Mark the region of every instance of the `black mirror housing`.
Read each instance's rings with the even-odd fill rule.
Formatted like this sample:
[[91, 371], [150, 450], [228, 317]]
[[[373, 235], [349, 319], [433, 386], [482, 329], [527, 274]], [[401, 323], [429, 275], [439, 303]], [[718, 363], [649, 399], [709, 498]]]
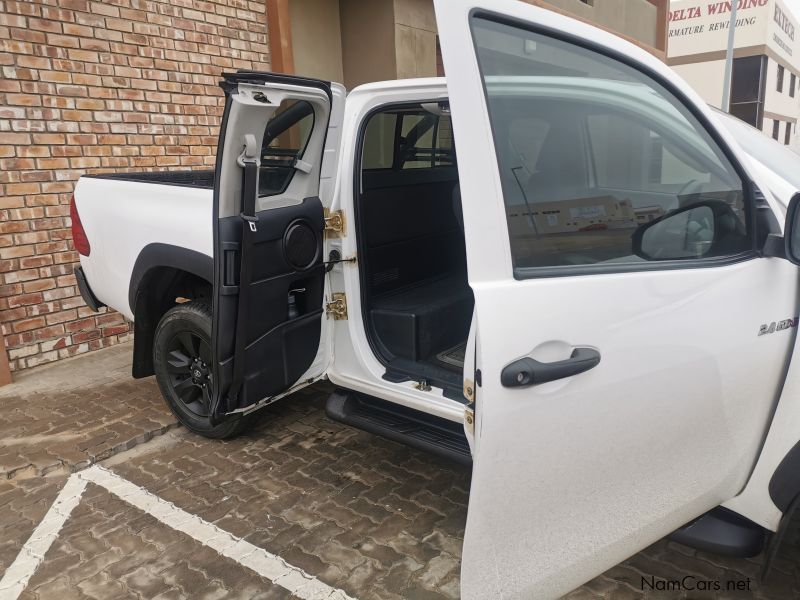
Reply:
[[794, 195], [789, 204], [787, 210], [786, 220], [784, 232], [784, 258], [796, 265], [800, 266], [800, 193]]

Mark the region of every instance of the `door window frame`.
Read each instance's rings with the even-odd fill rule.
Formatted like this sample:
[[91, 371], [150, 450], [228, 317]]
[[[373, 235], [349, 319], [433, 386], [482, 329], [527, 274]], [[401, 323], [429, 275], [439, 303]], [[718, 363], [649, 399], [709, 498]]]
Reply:
[[[639, 72], [665, 89], [689, 112], [710, 138], [729, 163], [741, 181], [745, 216], [745, 226], [752, 245], [747, 251], [728, 256], [692, 259], [560, 266], [513, 267], [513, 275], [515, 280], [568, 276], [720, 267], [759, 258], [758, 240], [768, 233], [773, 233], [768, 226], [763, 233], [756, 229], [763, 219], [757, 219], [758, 208], [755, 184], [744, 168], [736, 155], [720, 136], [717, 130], [684, 94], [668, 80], [646, 66], [618, 52], [565, 32], [517, 18], [480, 8], [474, 8], [469, 12], [468, 21], [476, 65], [479, 71], [483, 92], [485, 109], [493, 139], [496, 170], [500, 170], [499, 159], [496, 148], [497, 133], [489, 113], [489, 101], [485, 75], [478, 56], [478, 48], [473, 26], [474, 19], [483, 19], [554, 39], [589, 51], [625, 65]], [[512, 257], [511, 238], [508, 234], [506, 240]]]

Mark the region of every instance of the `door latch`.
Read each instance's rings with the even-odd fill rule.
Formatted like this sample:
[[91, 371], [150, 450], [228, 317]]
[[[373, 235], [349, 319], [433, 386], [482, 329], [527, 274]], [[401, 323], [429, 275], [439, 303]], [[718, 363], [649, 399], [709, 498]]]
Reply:
[[326, 304], [326, 316], [333, 316], [334, 320], [345, 320], [348, 318], [346, 298], [344, 293], [337, 292], [332, 294], [332, 301]]
[[334, 249], [329, 252], [328, 260], [324, 262], [325, 268], [326, 273], [331, 271], [336, 264], [347, 263], [354, 263], [357, 261], [356, 256], [354, 256], [347, 258], [342, 258], [339, 250]]

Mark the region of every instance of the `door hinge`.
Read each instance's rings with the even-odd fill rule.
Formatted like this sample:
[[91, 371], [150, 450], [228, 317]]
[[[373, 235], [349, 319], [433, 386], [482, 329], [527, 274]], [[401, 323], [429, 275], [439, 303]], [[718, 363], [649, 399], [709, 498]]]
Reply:
[[469, 405], [473, 404], [475, 400], [475, 385], [473, 381], [468, 379], [464, 379], [463, 386], [463, 394], [467, 401]]
[[469, 408], [465, 408], [464, 413], [464, 417], [465, 429], [469, 434], [474, 434], [474, 413], [473, 409]]
[[326, 234], [336, 236], [341, 236], [345, 235], [346, 229], [346, 223], [343, 211], [339, 210], [335, 211], [331, 211], [327, 207], [324, 210], [324, 230]]
[[333, 316], [334, 320], [345, 320], [348, 318], [346, 298], [345, 293], [332, 293], [332, 301], [326, 304], [326, 316]]

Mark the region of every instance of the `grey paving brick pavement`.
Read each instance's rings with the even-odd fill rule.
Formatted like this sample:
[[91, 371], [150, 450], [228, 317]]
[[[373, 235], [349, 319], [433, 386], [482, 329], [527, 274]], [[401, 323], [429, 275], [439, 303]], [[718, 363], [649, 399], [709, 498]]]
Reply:
[[[0, 392], [0, 570], [8, 567], [56, 497], [68, 474], [98, 461], [125, 479], [306, 571], [323, 582], [360, 599], [453, 599], [459, 597], [459, 570], [470, 479], [468, 469], [326, 419], [322, 408], [330, 386], [316, 385], [266, 409], [253, 429], [235, 441], [208, 441], [175, 426], [152, 380], [134, 381], [129, 378], [130, 346], [124, 345], [31, 371]], [[128, 504], [101, 487], [90, 484], [21, 597], [64, 600], [71, 598], [292, 598], [288, 591]], [[800, 597], [800, 528], [793, 525], [767, 584], [757, 582], [763, 558], [738, 561], [700, 553], [668, 541], [659, 542], [566, 596], [572, 600], [602, 598], [746, 598], [779, 599]], [[687, 575], [703, 580], [736, 581], [751, 578], [749, 593], [645, 593], [641, 578], [674, 579]]]

